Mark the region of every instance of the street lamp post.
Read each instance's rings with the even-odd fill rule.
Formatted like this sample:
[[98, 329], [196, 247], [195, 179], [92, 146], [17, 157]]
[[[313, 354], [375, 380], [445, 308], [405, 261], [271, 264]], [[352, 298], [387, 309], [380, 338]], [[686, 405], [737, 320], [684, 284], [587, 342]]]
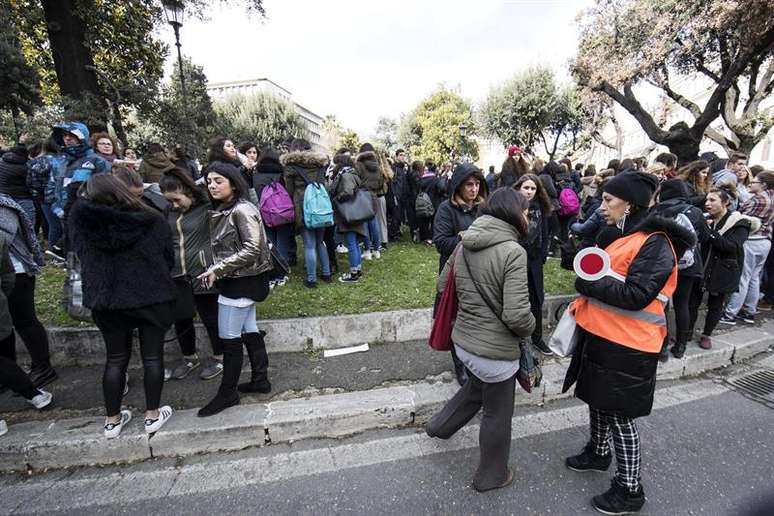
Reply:
[[184, 8], [182, 1], [178, 0], [162, 0], [162, 3], [167, 21], [172, 27], [174, 31], [178, 56], [179, 71], [181, 91], [184, 106], [186, 102], [186, 96], [181, 49], [180, 36], [179, 31], [183, 24]]
[[460, 162], [466, 162], [466, 157], [465, 148], [467, 132], [467, 127], [464, 123], [460, 123], [458, 127], [460, 136]]

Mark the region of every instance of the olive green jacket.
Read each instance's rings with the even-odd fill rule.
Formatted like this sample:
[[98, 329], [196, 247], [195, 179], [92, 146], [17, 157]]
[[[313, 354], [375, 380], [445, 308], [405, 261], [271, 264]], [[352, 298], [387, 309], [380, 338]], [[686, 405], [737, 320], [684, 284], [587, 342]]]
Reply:
[[475, 220], [463, 234], [460, 243], [445, 266], [438, 280], [438, 291], [443, 292], [451, 266], [455, 269], [457, 295], [459, 308], [452, 335], [453, 342], [469, 352], [487, 358], [501, 360], [515, 360], [519, 358], [519, 339], [530, 336], [535, 326], [535, 320], [530, 309], [527, 275], [527, 253], [518, 242], [520, 235], [513, 226], [495, 217], [484, 215]]

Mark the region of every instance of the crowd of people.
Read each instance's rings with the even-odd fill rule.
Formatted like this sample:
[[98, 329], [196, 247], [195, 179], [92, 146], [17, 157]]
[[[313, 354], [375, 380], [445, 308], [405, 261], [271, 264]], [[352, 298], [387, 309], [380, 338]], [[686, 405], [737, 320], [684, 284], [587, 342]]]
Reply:
[[[66, 122], [54, 127], [50, 140], [7, 150], [0, 161], [0, 250], [2, 261], [0, 311], [0, 383], [41, 409], [51, 403], [52, 394], [42, 389], [58, 377], [50, 362], [47, 333], [34, 311], [35, 279], [46, 259], [79, 269], [84, 304], [103, 336], [107, 355], [102, 384], [106, 411], [104, 436], [116, 438], [133, 415], [121, 405], [128, 388], [133, 333], [139, 336], [146, 404], [145, 431], [157, 432], [173, 414], [161, 401], [164, 381], [183, 379], [197, 369], [202, 379], [221, 378], [220, 387], [198, 416], [209, 417], [239, 403], [241, 393], [270, 393], [265, 333], [257, 327], [255, 305], [291, 280], [288, 268], [297, 262], [297, 236], [303, 243], [303, 286], [314, 290], [320, 281], [354, 284], [363, 278], [363, 260], [377, 260], [404, 231], [415, 244], [434, 246], [439, 254], [439, 296], [453, 278], [459, 303], [451, 353], [460, 391], [427, 426], [429, 436], [449, 438], [483, 407], [480, 463], [473, 486], [482, 491], [506, 485], [513, 479], [507, 464], [515, 382], [528, 390], [541, 380], [532, 350], [552, 354], [542, 335], [543, 266], [552, 255], [568, 268], [579, 249], [593, 245], [607, 249], [615, 274], [596, 282], [575, 281], [580, 298], [572, 307], [583, 336], [569, 368], [564, 390], [576, 384], [576, 395], [589, 404], [591, 438], [581, 454], [566, 460], [573, 470], [607, 470], [614, 452], [619, 468], [610, 491], [594, 499], [599, 510], [639, 509], [645, 501], [639, 475], [639, 439], [634, 419], [651, 413], [657, 361], [685, 355], [706, 293], [706, 317], [697, 344], [710, 350], [716, 324], [750, 323], [774, 298], [774, 260], [768, 259], [774, 216], [774, 172], [748, 166], [744, 154], [721, 159], [712, 153], [678, 167], [677, 156], [664, 152], [649, 165], [644, 158], [613, 160], [602, 170], [565, 160], [544, 162], [512, 144], [499, 171], [490, 166], [488, 175], [472, 163], [445, 164], [409, 159], [402, 148], [390, 156], [365, 143], [357, 149], [339, 148], [331, 158], [297, 137], [278, 149], [214, 137], [203, 168], [179, 146], [148, 145], [141, 160], [134, 149], [123, 150], [107, 132], [92, 134], [82, 122]], [[183, 359], [172, 367], [164, 366], [164, 334], [173, 326]], [[209, 338], [212, 358], [207, 362], [196, 347], [194, 319], [198, 314]], [[32, 358], [29, 372], [17, 366], [15, 334], [20, 335]], [[245, 350], [252, 369], [249, 382], [239, 383]], [[669, 305], [674, 309], [674, 331], [665, 323]], [[339, 254], [347, 254], [347, 265], [339, 266]]]

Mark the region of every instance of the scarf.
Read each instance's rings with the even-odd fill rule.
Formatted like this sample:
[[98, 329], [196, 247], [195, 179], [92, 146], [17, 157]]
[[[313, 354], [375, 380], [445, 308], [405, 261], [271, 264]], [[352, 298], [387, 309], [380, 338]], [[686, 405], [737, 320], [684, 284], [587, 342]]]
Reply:
[[[30, 275], [35, 275], [39, 273], [41, 268], [45, 263], [42, 251], [37, 239], [31, 222], [22, 208], [11, 198], [4, 194], [0, 194], [0, 208], [8, 208], [0, 210], [0, 230], [9, 234], [8, 242], [10, 251], [24, 264]], [[10, 229], [17, 227], [15, 234], [10, 234]]]

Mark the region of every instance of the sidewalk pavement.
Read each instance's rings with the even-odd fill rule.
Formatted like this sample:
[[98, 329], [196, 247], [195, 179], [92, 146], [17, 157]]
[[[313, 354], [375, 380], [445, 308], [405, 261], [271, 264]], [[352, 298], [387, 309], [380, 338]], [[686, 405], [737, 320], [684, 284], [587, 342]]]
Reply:
[[[303, 352], [313, 350], [341, 348], [363, 344], [395, 343], [426, 339], [431, 327], [432, 312], [430, 308], [346, 315], [258, 321], [259, 327], [267, 333], [266, 341], [268, 353]], [[52, 359], [55, 366], [87, 365], [104, 363], [104, 345], [100, 332], [94, 327], [73, 328], [53, 327], [48, 329]], [[547, 328], [556, 322], [575, 295], [547, 296], [543, 309], [543, 321]], [[197, 323], [197, 349], [209, 354], [209, 342], [203, 327]], [[167, 333], [167, 356], [177, 358], [181, 355], [175, 339], [174, 332]], [[26, 350], [19, 348], [23, 356]]]
[[[63, 410], [60, 416], [46, 421], [33, 421], [12, 425], [7, 435], [0, 439], [0, 471], [51, 468], [133, 462], [155, 457], [182, 457], [203, 453], [234, 450], [311, 438], [337, 438], [377, 428], [391, 428], [422, 424], [458, 389], [448, 373], [429, 379], [421, 374], [448, 368], [448, 354], [429, 352], [423, 342], [378, 346], [372, 358], [379, 358], [382, 365], [377, 372], [361, 367], [353, 372], [352, 366], [369, 359], [365, 353], [323, 360], [313, 371], [319, 378], [307, 392], [280, 393], [269, 401], [254, 397], [244, 397], [244, 404], [207, 419], [196, 418], [196, 408], [177, 410], [168, 424], [155, 435], [147, 436], [142, 428], [140, 413], [135, 411], [136, 416], [118, 439], [107, 441], [101, 434], [103, 416], [96, 414], [74, 418]], [[768, 320], [759, 326], [738, 328], [713, 338], [714, 349], [705, 352], [692, 344], [683, 360], [672, 359], [659, 366], [659, 380], [669, 380], [691, 376], [737, 363], [769, 349], [774, 342], [774, 321]], [[567, 360], [549, 359], [543, 365], [544, 381], [531, 395], [517, 389], [516, 405], [541, 405], [572, 395], [559, 393], [567, 365]], [[333, 384], [339, 383], [361, 391], [326, 393], [324, 386]], [[404, 373], [408, 378], [392, 377], [398, 384], [391, 385], [384, 377]], [[334, 364], [349, 360], [349, 367], [337, 368]], [[393, 370], [388, 354], [396, 359], [397, 365]], [[276, 371], [273, 376], [281, 378], [286, 371]], [[72, 408], [67, 410], [97, 410], [93, 407], [87, 409]], [[427, 357], [427, 365], [420, 361]]]

